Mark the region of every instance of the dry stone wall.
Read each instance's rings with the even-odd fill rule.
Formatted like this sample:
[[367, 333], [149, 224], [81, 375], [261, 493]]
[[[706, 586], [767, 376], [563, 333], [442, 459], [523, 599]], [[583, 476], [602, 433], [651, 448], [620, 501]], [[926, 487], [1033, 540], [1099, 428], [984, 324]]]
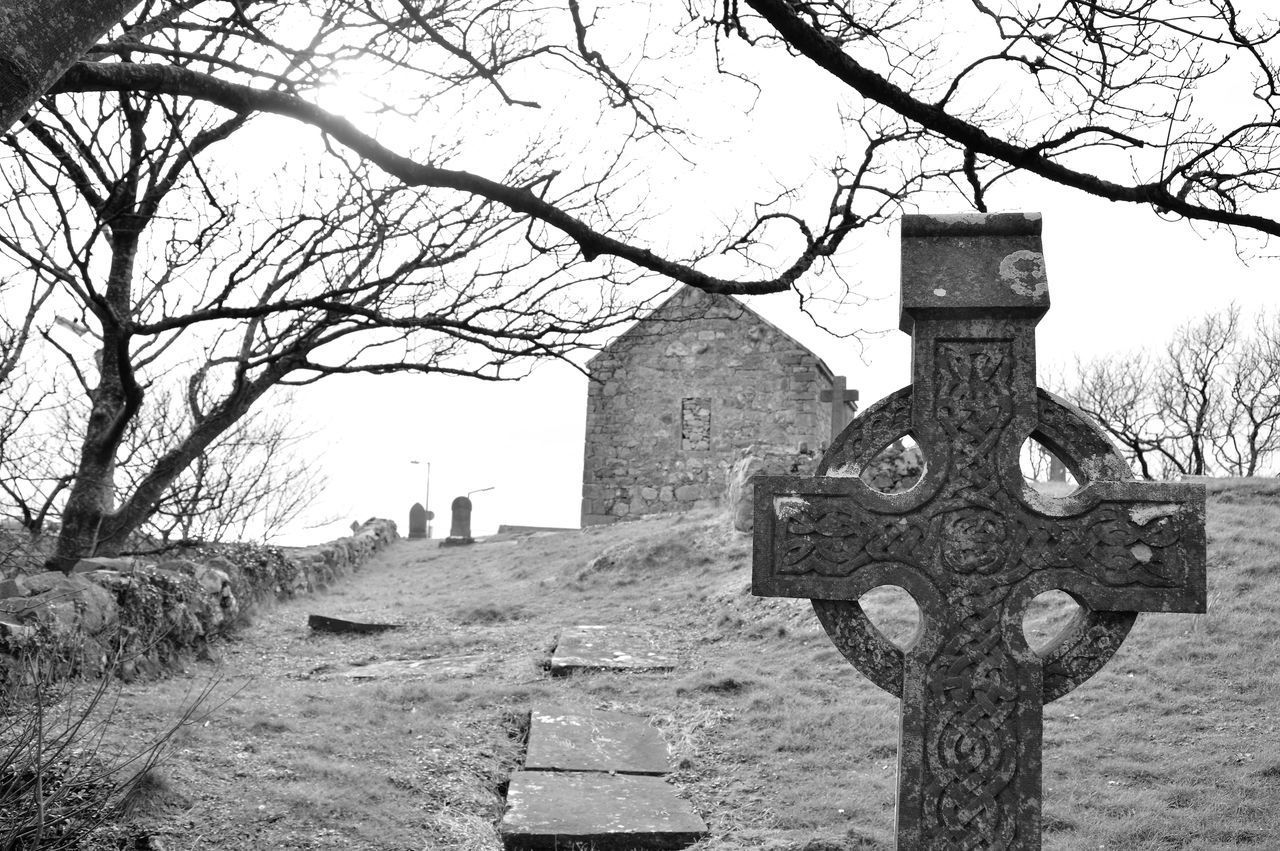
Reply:
[[139, 673], [153, 673], [191, 654], [207, 653], [209, 640], [230, 632], [243, 615], [262, 603], [322, 589], [355, 569], [397, 537], [395, 522], [371, 518], [352, 535], [318, 546], [297, 549], [228, 544], [198, 548], [145, 565], [129, 559], [87, 559], [77, 564], [74, 573], [49, 572], [16, 576], [0, 581], [0, 691], [22, 676], [24, 655], [39, 653], [45, 665], [54, 664], [65, 674], [97, 673], [113, 662], [127, 679]]
[[582, 519], [584, 526], [644, 515], [685, 510], [719, 503], [724, 498], [728, 471], [743, 448], [759, 442], [782, 448], [785, 452], [820, 451], [830, 439], [829, 404], [818, 401], [820, 392], [831, 387], [831, 375], [816, 355], [733, 299], [686, 288], [599, 354], [587, 365], [592, 379], [588, 392]]

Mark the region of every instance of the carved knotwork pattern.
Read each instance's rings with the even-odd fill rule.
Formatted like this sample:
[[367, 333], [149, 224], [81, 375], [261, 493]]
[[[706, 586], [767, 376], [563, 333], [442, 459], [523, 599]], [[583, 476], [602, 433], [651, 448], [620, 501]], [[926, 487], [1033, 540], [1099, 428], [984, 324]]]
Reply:
[[855, 421], [856, 425], [846, 429], [832, 447], [831, 452], [825, 460], [825, 466], [831, 475], [841, 475], [844, 469], [853, 468], [861, 470], [881, 449], [908, 433], [910, 426], [912, 389], [907, 386], [881, 400], [861, 414]]
[[1008, 847], [1016, 835], [1016, 797], [1007, 793], [1017, 772], [1017, 748], [1008, 731], [1014, 726], [1018, 703], [1019, 667], [1001, 640], [1000, 602], [1004, 592], [999, 589], [985, 595], [975, 595], [960, 600], [957, 624], [927, 669], [925, 701], [933, 705], [926, 711], [925, 756], [928, 767], [923, 809], [925, 835], [945, 840], [939, 847], [970, 848], [968, 840], [977, 835], [997, 838], [997, 843], [985, 847]]
[[1010, 533], [1018, 521], [1001, 486], [995, 449], [1015, 414], [1011, 375], [1012, 353], [1008, 343], [941, 342], [935, 357], [935, 418], [950, 447], [950, 462], [938, 504], [942, 513], [929, 521], [938, 530], [937, 569], [931, 572], [945, 583], [971, 590], [954, 600], [951, 625], [941, 647], [925, 667], [925, 758], [927, 767], [923, 806], [925, 835], [946, 837], [960, 848], [968, 835], [999, 837], [1003, 846], [1013, 839], [1017, 824], [1014, 796], [1007, 794], [1017, 769], [1015, 743], [1007, 733], [1017, 709], [1019, 671], [1003, 640], [1001, 614], [1010, 583], [1022, 577], [1021, 564], [1010, 570]]

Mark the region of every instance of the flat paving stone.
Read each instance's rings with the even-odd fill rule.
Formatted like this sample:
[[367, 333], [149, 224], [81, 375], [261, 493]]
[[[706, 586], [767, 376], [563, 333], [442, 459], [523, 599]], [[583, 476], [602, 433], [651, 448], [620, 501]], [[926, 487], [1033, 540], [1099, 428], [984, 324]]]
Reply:
[[672, 670], [677, 666], [673, 655], [662, 649], [659, 639], [652, 630], [639, 627], [592, 625], [581, 625], [563, 628], [550, 663], [550, 672], [554, 675], [563, 675], [576, 670]]
[[573, 847], [570, 843], [582, 843], [597, 851], [631, 851], [635, 849], [677, 849], [687, 847], [707, 835], [707, 827], [689, 803], [675, 795], [675, 789], [658, 777], [642, 775], [614, 775], [591, 772], [518, 771], [512, 775], [508, 791], [507, 808], [499, 828], [507, 851], [533, 851]]
[[341, 676], [352, 679], [408, 679], [425, 677], [444, 678], [473, 676], [478, 674], [485, 661], [483, 655], [468, 655], [415, 660], [391, 660], [359, 666], [340, 672]]
[[667, 747], [660, 734], [644, 717], [619, 712], [592, 710], [560, 705], [543, 705], [532, 708], [525, 770], [593, 771], [659, 775], [669, 772]]

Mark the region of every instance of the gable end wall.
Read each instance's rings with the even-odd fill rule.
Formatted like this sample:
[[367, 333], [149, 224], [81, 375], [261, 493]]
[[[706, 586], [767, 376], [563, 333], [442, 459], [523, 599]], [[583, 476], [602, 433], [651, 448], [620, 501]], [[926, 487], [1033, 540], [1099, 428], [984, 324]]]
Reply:
[[[829, 404], [818, 401], [819, 392], [831, 386], [815, 355], [729, 298], [687, 290], [591, 360], [587, 410], [582, 519], [583, 526], [612, 522], [627, 517], [691, 509], [718, 503], [725, 494], [728, 470], [742, 449], [754, 443], [820, 452], [830, 440]], [[710, 443], [707, 449], [682, 449], [681, 420], [682, 403], [689, 398], [710, 401]], [[697, 318], [672, 321], [664, 317], [689, 313]]]

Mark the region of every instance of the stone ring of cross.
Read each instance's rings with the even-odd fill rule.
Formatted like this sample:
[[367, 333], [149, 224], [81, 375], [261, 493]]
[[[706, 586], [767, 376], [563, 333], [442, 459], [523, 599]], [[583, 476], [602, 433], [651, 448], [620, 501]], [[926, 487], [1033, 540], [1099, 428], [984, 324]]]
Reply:
[[[1021, 471], [1015, 471], [1016, 481], [1006, 482], [1027, 506], [1050, 517], [1082, 514], [1099, 501], [1089, 483], [1131, 481], [1135, 477], [1108, 439], [1069, 403], [1037, 387], [1038, 426], [1030, 435], [1065, 463], [1081, 487], [1067, 498], [1047, 499], [1023, 481]], [[1137, 611], [1102, 611], [1091, 609], [1087, 600], [1064, 588], [1080, 608], [1074, 619], [1040, 653], [1045, 704], [1062, 696], [1092, 676], [1112, 658], [1136, 621]], [[884, 690], [901, 698], [904, 653], [868, 620], [858, 600], [812, 600], [813, 609], [835, 645], [854, 666]], [[912, 387], [906, 387], [879, 402], [853, 421], [826, 452], [817, 470], [817, 476], [856, 477], [882, 449], [911, 434]], [[1000, 513], [951, 513], [948, 532], [971, 546], [960, 546], [949, 561], [945, 552], [939, 554], [950, 569], [964, 572], [964, 561], [974, 562], [973, 569], [990, 573], [999, 568], [1016, 540]], [[914, 489], [893, 503], [904, 512], [928, 502], [942, 486], [938, 472], [946, 467], [941, 457], [931, 465], [926, 457], [926, 471]], [[1044, 573], [1022, 580], [1008, 606], [1013, 613], [1022, 612], [1029, 601], [1053, 585]], [[943, 605], [936, 588], [912, 573], [899, 576], [914, 599], [932, 599], [931, 609]], [[915, 642], [936, 643], [937, 636], [916, 635]], [[1134, 542], [1140, 554], [1145, 545]], [[933, 624], [921, 621], [922, 630]], [[1081, 547], [1078, 537], [1070, 542]]]

